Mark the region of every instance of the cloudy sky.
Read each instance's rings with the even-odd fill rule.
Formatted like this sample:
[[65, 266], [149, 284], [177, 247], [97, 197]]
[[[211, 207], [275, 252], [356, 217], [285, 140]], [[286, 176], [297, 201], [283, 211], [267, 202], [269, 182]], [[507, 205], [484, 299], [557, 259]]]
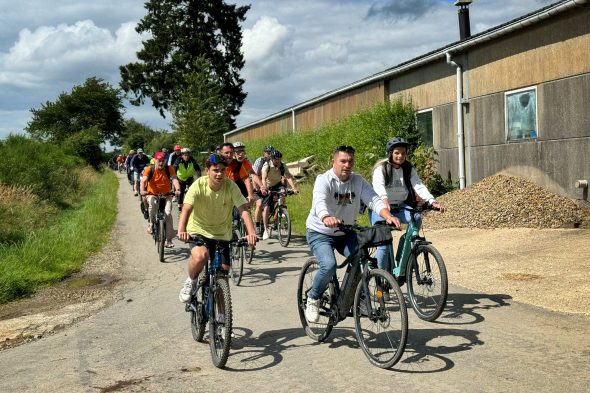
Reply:
[[[252, 5], [244, 25], [243, 53], [247, 62], [242, 74], [246, 80], [244, 88], [248, 95], [236, 125], [241, 126], [441, 47], [458, 40], [457, 9], [450, 0], [237, 0], [233, 3]], [[61, 92], [68, 92], [91, 76], [97, 76], [117, 87], [120, 80], [118, 66], [135, 60], [135, 54], [141, 47], [141, 39], [133, 28], [145, 13], [142, 0], [103, 0], [91, 2], [63, 0], [0, 0], [0, 140], [10, 133], [21, 133], [30, 119], [30, 110], [48, 101], [54, 101]], [[557, 0], [474, 0], [470, 8], [472, 35], [546, 6]], [[136, 107], [127, 105], [126, 115], [158, 129], [169, 129], [170, 118], [163, 119], [151, 105]]]

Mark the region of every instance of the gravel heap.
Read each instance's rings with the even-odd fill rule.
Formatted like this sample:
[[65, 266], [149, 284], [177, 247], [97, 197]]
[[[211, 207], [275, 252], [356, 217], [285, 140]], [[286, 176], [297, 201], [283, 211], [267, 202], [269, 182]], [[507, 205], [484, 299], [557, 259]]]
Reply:
[[505, 175], [494, 175], [463, 189], [451, 192], [437, 198], [446, 208], [445, 213], [430, 211], [425, 214], [424, 221], [424, 226], [431, 229], [454, 228], [515, 228], [519, 227], [538, 228], [590, 228], [590, 215], [579, 207], [574, 201], [566, 197], [558, 196], [535, 184], [521, 178]]

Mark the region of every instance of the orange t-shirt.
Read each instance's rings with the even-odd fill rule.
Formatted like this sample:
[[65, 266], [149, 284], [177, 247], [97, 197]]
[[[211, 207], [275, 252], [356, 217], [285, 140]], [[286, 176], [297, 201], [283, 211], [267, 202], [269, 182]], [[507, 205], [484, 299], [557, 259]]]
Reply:
[[[154, 173], [150, 180], [147, 183], [147, 188], [148, 194], [154, 195], [163, 194], [171, 191], [171, 180], [166, 176], [166, 172], [164, 168], [160, 170], [154, 166]], [[152, 166], [147, 166], [144, 170], [142, 176], [149, 176]], [[175, 170], [172, 166], [168, 166], [169, 170], [170, 177], [176, 176]]]
[[236, 169], [239, 163], [237, 160], [233, 160], [226, 168], [226, 172], [225, 173], [227, 177], [234, 181], [240, 180], [248, 177], [251, 170], [252, 170], [252, 166], [248, 160], [244, 159], [241, 163], [241, 166], [238, 172]]

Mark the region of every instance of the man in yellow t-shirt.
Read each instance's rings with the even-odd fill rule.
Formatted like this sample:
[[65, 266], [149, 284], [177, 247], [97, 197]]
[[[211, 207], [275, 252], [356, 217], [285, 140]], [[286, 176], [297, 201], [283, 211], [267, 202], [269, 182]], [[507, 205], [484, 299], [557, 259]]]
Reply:
[[[200, 246], [191, 242], [191, 258], [188, 265], [188, 276], [178, 297], [181, 302], [188, 302], [196, 279], [209, 259], [209, 255], [214, 252], [216, 240], [230, 241], [232, 237], [232, 209], [236, 206], [246, 226], [248, 243], [251, 247], [255, 246], [256, 240], [254, 225], [249, 213], [247, 201], [236, 184], [225, 176], [226, 162], [220, 155], [212, 154], [206, 162], [206, 175], [193, 182], [185, 197], [178, 227], [178, 238], [183, 241], [187, 241], [191, 237], [200, 238], [204, 244]], [[224, 250], [224, 261], [229, 261], [229, 247]], [[228, 264], [223, 264], [222, 269], [229, 270]]]

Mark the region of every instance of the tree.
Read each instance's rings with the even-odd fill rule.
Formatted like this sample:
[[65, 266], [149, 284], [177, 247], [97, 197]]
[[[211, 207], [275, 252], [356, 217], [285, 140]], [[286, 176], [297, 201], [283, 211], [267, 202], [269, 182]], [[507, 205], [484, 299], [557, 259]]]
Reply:
[[141, 148], [147, 149], [149, 144], [153, 139], [155, 137], [156, 131], [147, 125], [139, 122], [132, 118], [125, 121], [124, 125], [125, 131], [125, 136], [122, 144], [126, 150]]
[[244, 81], [239, 74], [244, 65], [243, 55], [241, 51], [242, 37], [240, 22], [245, 21], [245, 15], [251, 6], [239, 6], [227, 4], [222, 0], [148, 0], [145, 4], [148, 14], [141, 20], [136, 29], [138, 33], [150, 33], [151, 37], [143, 42], [143, 49], [137, 53], [138, 61], [120, 67], [121, 77], [121, 87], [127, 94], [131, 93], [135, 96], [129, 100], [134, 105], [141, 105], [147, 97], [151, 100], [153, 105], [164, 118], [164, 112], [169, 110], [187, 87], [185, 75], [198, 71], [195, 61], [198, 56], [205, 56], [213, 66], [214, 74], [222, 88], [220, 93], [228, 99], [223, 113], [232, 127], [246, 96], [242, 89]]
[[82, 86], [74, 86], [70, 94], [61, 93], [55, 102], [48, 101], [39, 109], [31, 109], [32, 119], [27, 125], [26, 130], [33, 138], [61, 142], [74, 135], [84, 130], [95, 129], [98, 137], [101, 141], [110, 141], [114, 144], [118, 144], [123, 127], [123, 108], [121, 91], [114, 88], [100, 78], [92, 77], [86, 80]]
[[207, 150], [213, 145], [223, 140], [222, 133], [228, 130], [230, 126], [224, 114], [224, 109], [228, 103], [225, 96], [220, 94], [222, 87], [217, 83], [212, 66], [203, 56], [196, 60], [195, 71], [187, 75], [184, 81], [188, 87], [182, 93], [177, 102], [172, 106], [173, 120], [173, 127], [177, 133], [182, 144], [189, 145], [201, 150]]

